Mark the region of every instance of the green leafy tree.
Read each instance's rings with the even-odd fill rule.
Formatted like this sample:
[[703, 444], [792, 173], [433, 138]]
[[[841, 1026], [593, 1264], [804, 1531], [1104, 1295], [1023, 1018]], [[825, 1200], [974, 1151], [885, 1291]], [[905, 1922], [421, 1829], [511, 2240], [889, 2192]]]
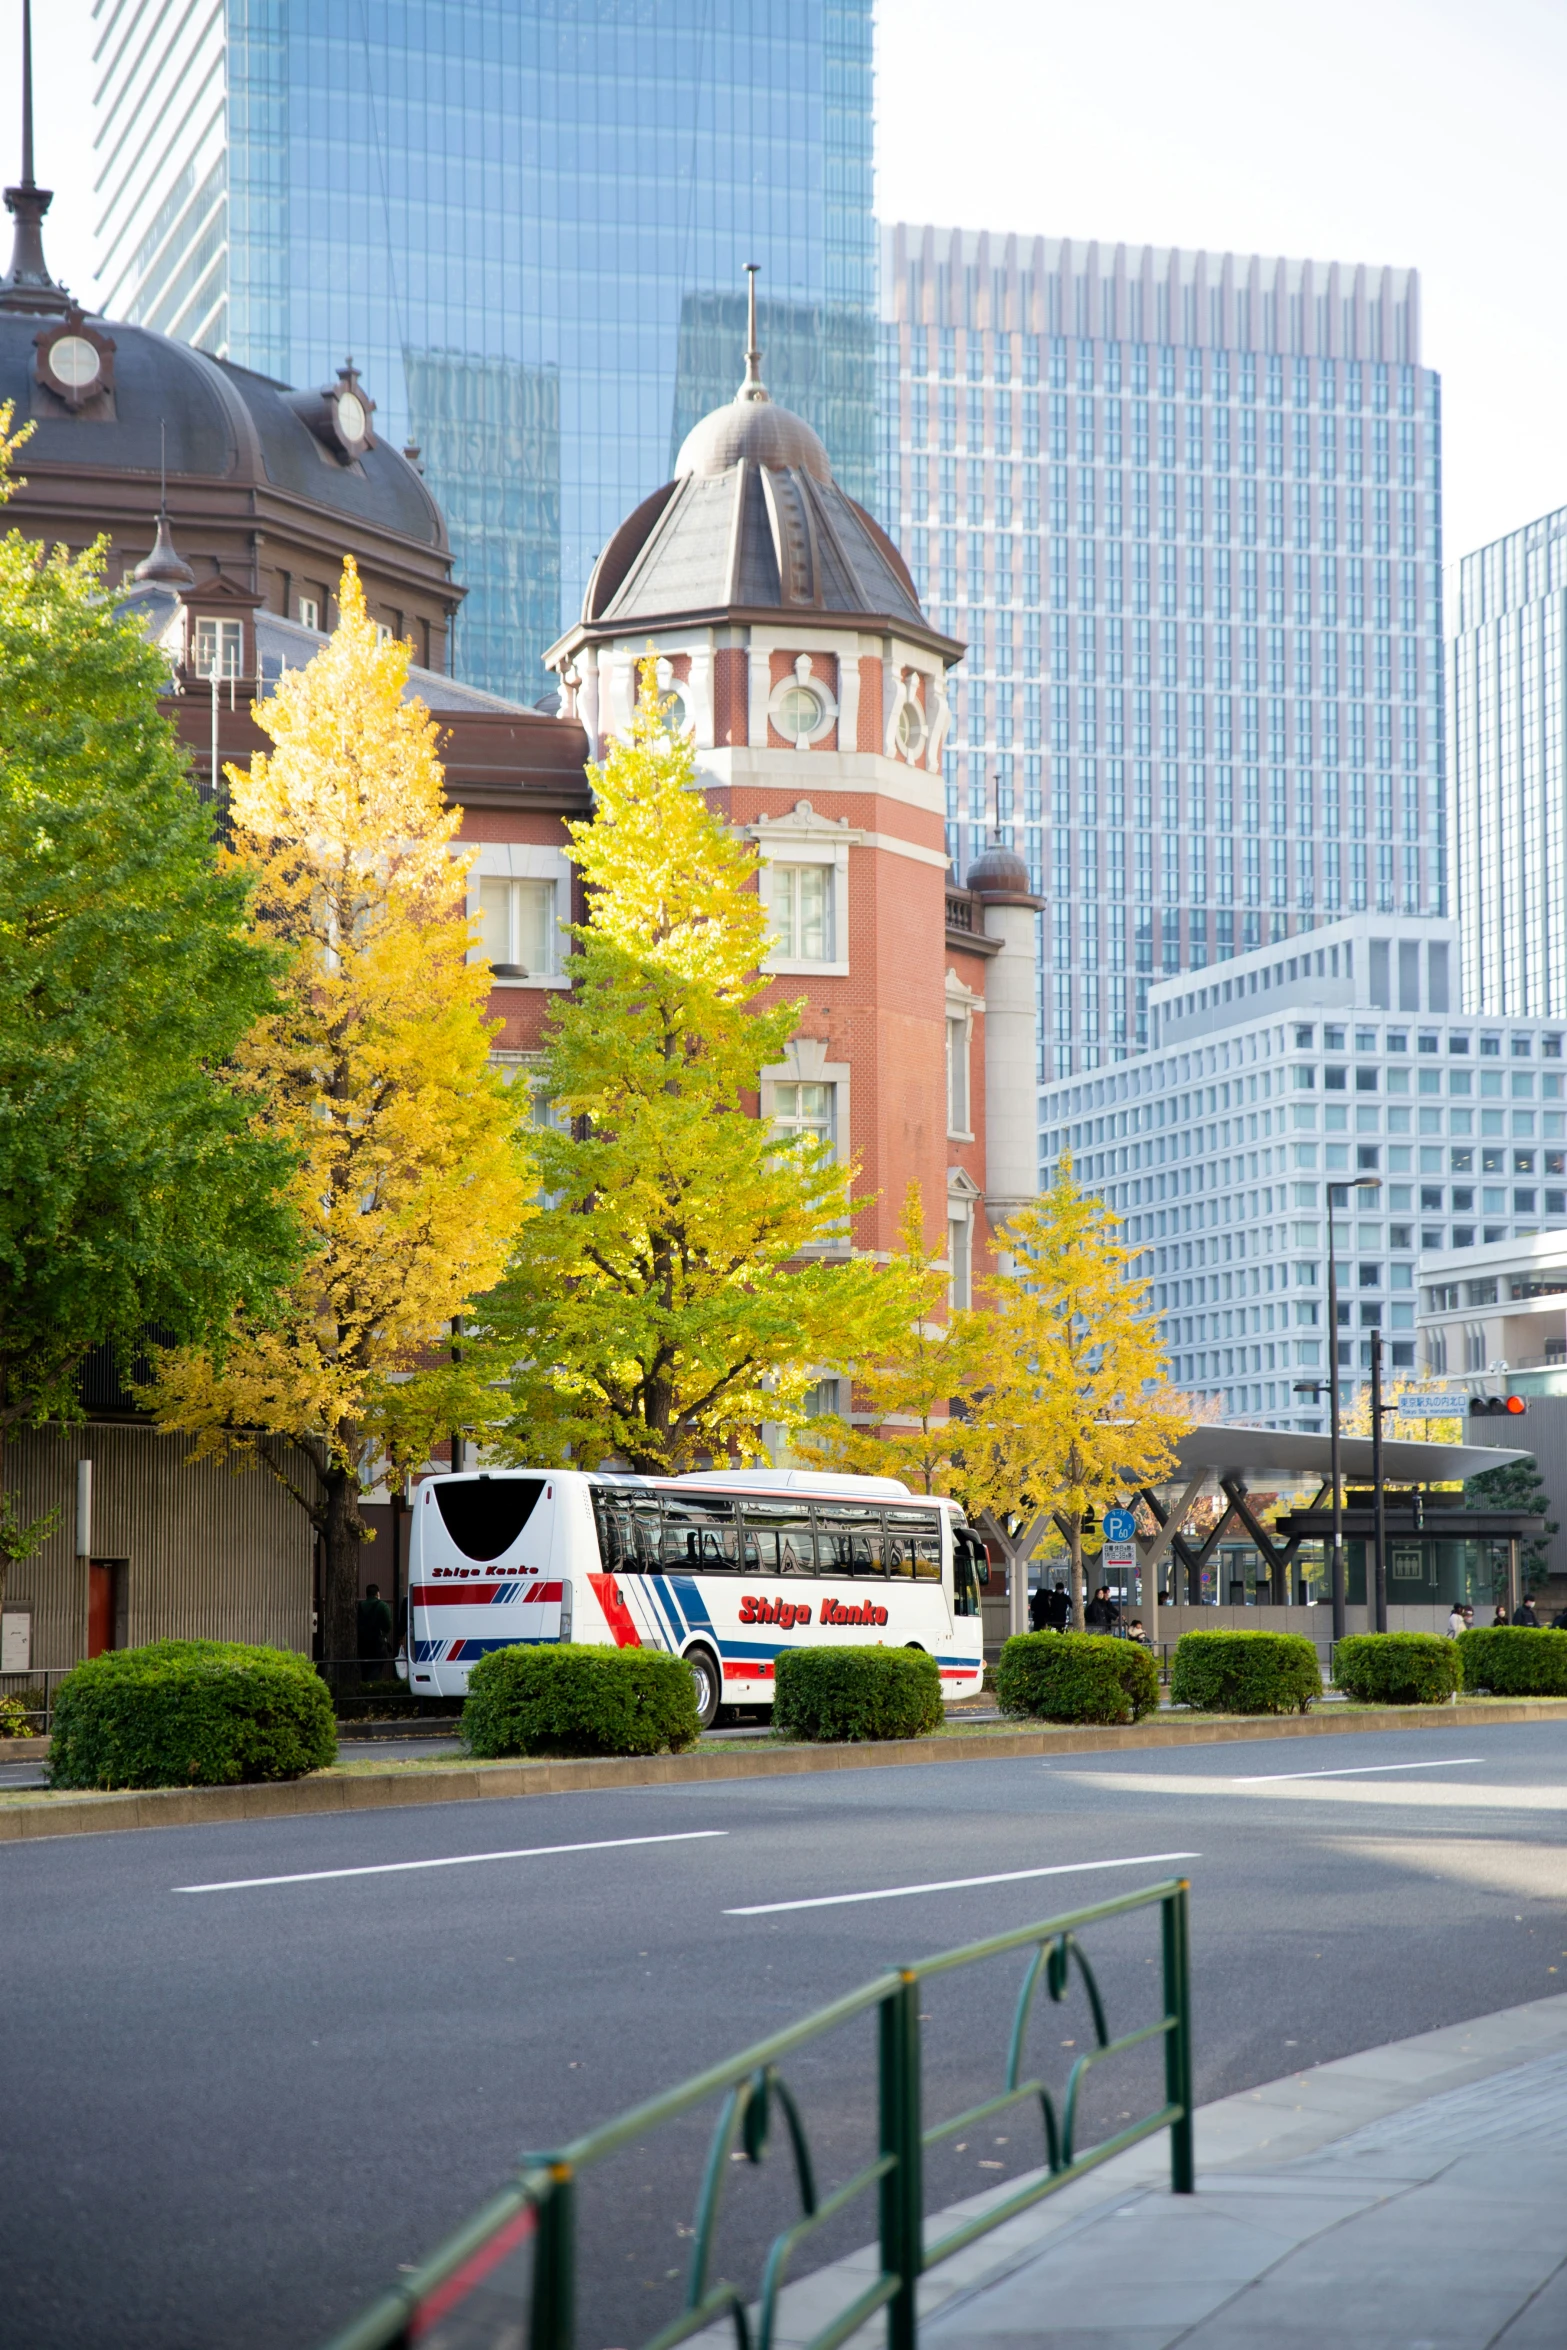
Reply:
[[848, 1253], [852, 1172], [815, 1138], [787, 1144], [754, 1113], [762, 1068], [782, 1061], [802, 1007], [764, 1000], [768, 921], [755, 889], [755, 853], [711, 812], [697, 784], [691, 746], [668, 729], [649, 660], [629, 733], [591, 773], [597, 800], [592, 823], [573, 825], [571, 853], [588, 889], [589, 921], [577, 927], [572, 992], [553, 1019], [537, 1081], [559, 1123], [534, 1136], [543, 1210], [523, 1227], [509, 1278], [487, 1309], [517, 1362], [507, 1445], [517, 1460], [624, 1458], [639, 1472], [679, 1472], [703, 1456], [758, 1456], [763, 1422], [799, 1423], [808, 1387], [823, 1366], [847, 1365], [874, 1350], [905, 1316], [902, 1273]]
[[[274, 955], [244, 935], [247, 883], [215, 870], [213, 828], [158, 699], [166, 664], [105, 590], [103, 543], [74, 558], [13, 531], [0, 538], [0, 1430], [79, 1416], [78, 1381], [85, 1356], [108, 1341], [129, 1364], [150, 1325], [192, 1342], [223, 1328], [241, 1295], [262, 1311], [293, 1261], [293, 1228], [281, 1196], [291, 1165], [288, 1148], [251, 1130], [248, 1105], [227, 1074], [234, 1046], [271, 1000]], [[7, 1566], [48, 1528], [21, 1529], [11, 1503], [0, 1548], [0, 1598]], [[10, 413], [0, 409], [0, 494], [9, 494]]]
[[[1532, 1514], [1547, 1514], [1551, 1506], [1536, 1460], [1530, 1457], [1489, 1470], [1467, 1480], [1463, 1488], [1463, 1507], [1474, 1510], [1515, 1510]], [[1530, 1541], [1521, 1548], [1520, 1563], [1524, 1588], [1532, 1590], [1546, 1579], [1549, 1569], [1548, 1541], [1560, 1530], [1559, 1523], [1547, 1516], [1544, 1541]]]

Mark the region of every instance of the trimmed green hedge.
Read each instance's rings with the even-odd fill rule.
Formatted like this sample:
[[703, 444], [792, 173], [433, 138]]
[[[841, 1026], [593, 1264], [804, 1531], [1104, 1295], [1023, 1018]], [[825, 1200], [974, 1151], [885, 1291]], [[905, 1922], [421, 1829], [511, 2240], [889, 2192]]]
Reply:
[[1134, 1641], [1092, 1634], [1042, 1632], [1014, 1636], [1004, 1644], [997, 1676], [997, 1692], [1002, 1712], [1061, 1722], [1120, 1723], [1135, 1721], [1158, 1708], [1158, 1665], [1152, 1652]]
[[569, 1643], [510, 1646], [492, 1651], [473, 1666], [462, 1716], [462, 1734], [471, 1752], [482, 1757], [542, 1754], [569, 1756], [640, 1755], [682, 1750], [695, 1744], [700, 1734], [693, 1676], [685, 1660], [658, 1650]]
[[1500, 1695], [1567, 1695], [1567, 1631], [1516, 1626], [1473, 1628], [1460, 1634], [1454, 1644], [1461, 1653], [1464, 1687]]
[[1250, 1714], [1308, 1711], [1321, 1694], [1321, 1675], [1316, 1646], [1305, 1636], [1267, 1632], [1216, 1630], [1184, 1633], [1178, 1641], [1171, 1676], [1171, 1702], [1205, 1711]]
[[917, 1737], [937, 1729], [944, 1720], [939, 1670], [933, 1657], [917, 1648], [855, 1647], [782, 1650], [777, 1659], [773, 1727], [782, 1736], [815, 1742], [872, 1741]]
[[1352, 1697], [1365, 1702], [1397, 1704], [1441, 1704], [1463, 1687], [1464, 1671], [1458, 1641], [1435, 1634], [1387, 1633], [1346, 1637], [1334, 1649], [1333, 1676], [1336, 1685]]
[[309, 1658], [273, 1648], [236, 1643], [172, 1640], [102, 1655], [77, 1666], [60, 1685], [52, 1723], [50, 1774], [56, 1788], [94, 1788], [214, 1785], [296, 1778], [334, 1761], [337, 1744], [330, 1693]]

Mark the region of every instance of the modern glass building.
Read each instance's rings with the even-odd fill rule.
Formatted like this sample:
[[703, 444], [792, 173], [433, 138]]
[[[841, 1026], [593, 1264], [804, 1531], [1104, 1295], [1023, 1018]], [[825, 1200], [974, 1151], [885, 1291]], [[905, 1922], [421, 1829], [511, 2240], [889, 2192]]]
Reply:
[[670, 0], [653, 12], [607, 0], [426, 0], [417, 8], [365, 8], [355, 0], [229, 0], [195, 11], [168, 0], [94, 0], [99, 284], [106, 313], [148, 324], [298, 387], [330, 383], [350, 352], [378, 403], [377, 431], [419, 445], [427, 478], [448, 518], [466, 603], [457, 623], [455, 669], [473, 682], [527, 698], [547, 684], [538, 657], [579, 603], [593, 561], [612, 528], [669, 474], [670, 458], [692, 420], [732, 394], [744, 364], [744, 264], [758, 263], [768, 385], [821, 432], [842, 486], [868, 502], [875, 483], [871, 0]]
[[1155, 978], [1201, 970], [1354, 910], [1445, 912], [1439, 384], [1421, 363], [1417, 274], [1247, 256], [1014, 237], [900, 224], [882, 230], [880, 291], [881, 503], [936, 625], [970, 645], [957, 681], [946, 777], [952, 853], [961, 869], [992, 806], [1049, 904], [1041, 962], [1040, 1075], [1047, 1080], [1121, 1061], [1148, 1042], [1148, 992]]
[[1123, 1069], [1056, 1082], [1041, 1089], [1041, 1181], [1048, 1184], [1069, 1154], [1075, 1179], [1117, 1213], [1147, 1275], [1177, 1384], [1219, 1398], [1227, 1418], [1317, 1429], [1323, 1412], [1294, 1382], [1328, 1374], [1328, 1189], [1373, 1176], [1379, 1188], [1336, 1195], [1337, 1373], [1347, 1402], [1369, 1373], [1372, 1330], [1385, 1333], [1389, 1375], [1407, 1378], [1417, 1370], [1417, 1285], [1472, 1257], [1488, 1277], [1500, 1248], [1567, 1225], [1567, 1026], [1464, 1016], [1455, 999], [1456, 927], [1450, 920], [1354, 915], [1203, 971], [1156, 982], [1150, 994], [1151, 1049]]
[[1562, 508], [1463, 558], [1459, 568], [1458, 608], [1452, 651], [1452, 713], [1456, 890], [1466, 999], [1497, 1015], [1567, 1016], [1567, 789], [1562, 736], [1567, 657], [1567, 511]]

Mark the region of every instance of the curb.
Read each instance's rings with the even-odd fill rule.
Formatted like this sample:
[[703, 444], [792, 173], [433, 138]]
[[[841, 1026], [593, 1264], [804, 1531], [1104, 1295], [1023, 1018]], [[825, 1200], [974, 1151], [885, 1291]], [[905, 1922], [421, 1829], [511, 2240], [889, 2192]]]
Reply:
[[1364, 1732], [1497, 1726], [1567, 1718], [1564, 1701], [1519, 1700], [1511, 1703], [1375, 1709], [1347, 1717], [1329, 1714], [1205, 1722], [1200, 1720], [1069, 1730], [1034, 1729], [945, 1739], [914, 1739], [862, 1745], [778, 1747], [759, 1752], [711, 1749], [676, 1755], [464, 1765], [423, 1772], [417, 1779], [393, 1767], [382, 1774], [200, 1789], [161, 1789], [0, 1803], [0, 1844], [59, 1836], [236, 1822], [588, 1791], [697, 1784], [921, 1764], [956, 1764], [1101, 1752], [1151, 1750]]

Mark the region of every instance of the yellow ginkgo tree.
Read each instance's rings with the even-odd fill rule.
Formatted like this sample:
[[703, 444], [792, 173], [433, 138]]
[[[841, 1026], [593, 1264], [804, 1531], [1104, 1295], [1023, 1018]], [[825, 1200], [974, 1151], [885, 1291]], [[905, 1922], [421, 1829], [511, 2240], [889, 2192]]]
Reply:
[[983, 1358], [986, 1316], [948, 1310], [949, 1272], [926, 1240], [921, 1186], [909, 1184], [900, 1224], [899, 1262], [907, 1285], [906, 1318], [877, 1352], [854, 1364], [852, 1418], [830, 1414], [808, 1420], [792, 1442], [801, 1462], [863, 1474], [900, 1477], [915, 1490], [963, 1497], [972, 1430], [961, 1410]]
[[704, 1458], [758, 1457], [764, 1424], [797, 1424], [812, 1380], [873, 1350], [906, 1316], [903, 1272], [852, 1251], [852, 1169], [822, 1140], [781, 1136], [757, 1111], [762, 1069], [783, 1062], [803, 1007], [766, 1000], [769, 919], [756, 891], [756, 852], [710, 809], [697, 781], [691, 744], [668, 727], [652, 660], [645, 662], [630, 730], [593, 769], [594, 819], [568, 827], [589, 907], [572, 962], [573, 990], [554, 1017], [535, 1079], [553, 1120], [533, 1138], [543, 1205], [522, 1231], [510, 1276], [488, 1312], [515, 1365], [507, 1449], [519, 1461], [624, 1461], [639, 1472], [676, 1474]]
[[1064, 1161], [1054, 1187], [1012, 1218], [1000, 1237], [1010, 1262], [981, 1286], [990, 1311], [982, 1318], [983, 1350], [964, 1466], [964, 1494], [973, 1515], [988, 1511], [996, 1522], [1057, 1523], [1070, 1555], [1073, 1626], [1084, 1629], [1083, 1543], [1086, 1517], [1169, 1475], [1177, 1443], [1195, 1419], [1188, 1399], [1171, 1389], [1146, 1281], [1129, 1276], [1137, 1252], [1116, 1239], [1116, 1220], [1097, 1198], [1079, 1192]]
[[283, 1139], [296, 1157], [291, 1201], [307, 1251], [281, 1311], [237, 1316], [223, 1345], [165, 1354], [150, 1394], [161, 1427], [193, 1433], [198, 1454], [250, 1453], [290, 1486], [323, 1539], [326, 1653], [353, 1656], [364, 1482], [422, 1461], [439, 1435], [474, 1423], [490, 1409], [483, 1345], [452, 1347], [452, 1326], [502, 1274], [531, 1189], [520, 1127], [524, 1108], [489, 1062], [488, 965], [470, 959], [466, 858], [453, 849], [461, 812], [445, 804], [434, 723], [421, 702], [404, 699], [410, 648], [378, 639], [352, 562], [344, 567], [338, 628], [305, 670], [286, 672], [255, 718], [275, 747], [228, 774], [232, 792], [229, 863], [251, 878], [251, 930], [286, 953], [277, 1009], [255, 1023], [236, 1055], [258, 1131]]

